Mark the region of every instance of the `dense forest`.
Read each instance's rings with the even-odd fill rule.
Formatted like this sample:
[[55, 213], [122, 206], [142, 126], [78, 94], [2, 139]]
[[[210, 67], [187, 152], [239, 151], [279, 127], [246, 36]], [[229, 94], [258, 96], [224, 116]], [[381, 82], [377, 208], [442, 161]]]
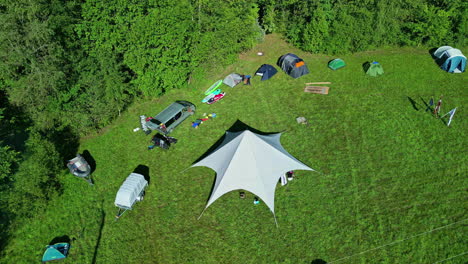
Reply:
[[158, 0], [101, 1], [93, 0], [3, 0], [0, 7], [0, 228], [3, 238], [18, 218], [24, 219], [43, 209], [49, 201], [61, 193], [60, 173], [64, 168], [64, 161], [74, 155], [67, 147], [72, 142], [78, 142], [79, 137], [97, 131], [107, 125], [136, 99], [156, 97], [172, 89], [185, 89], [193, 79], [203, 78], [211, 64], [226, 65], [236, 60], [239, 53], [250, 48], [268, 33], [277, 32], [299, 48], [314, 53], [341, 54], [389, 46], [419, 46], [434, 47], [442, 45], [466, 46], [467, 22], [466, 18], [468, 2], [460, 0], [271, 0], [182, 0], [178, 1]]

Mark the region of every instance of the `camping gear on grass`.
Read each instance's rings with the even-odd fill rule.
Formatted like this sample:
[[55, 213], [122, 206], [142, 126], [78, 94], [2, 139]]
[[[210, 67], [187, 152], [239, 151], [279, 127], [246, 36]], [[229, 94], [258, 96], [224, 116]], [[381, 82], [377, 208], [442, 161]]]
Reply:
[[234, 73], [230, 74], [223, 80], [223, 83], [231, 87], [232, 88], [241, 82], [242, 82], [243, 77], [242, 79], [241, 75]]
[[345, 62], [342, 59], [338, 58], [333, 60], [332, 60], [328, 63], [328, 67], [333, 70], [337, 70], [346, 66]]
[[119, 208], [116, 217], [117, 219], [127, 211], [132, 209], [133, 205], [138, 201], [142, 201], [145, 193], [145, 188], [147, 187], [148, 183], [144, 176], [140, 174], [136, 173], [131, 173], [124, 182], [121, 186], [117, 193], [114, 204]]
[[433, 54], [436, 59], [436, 61], [440, 68], [450, 73], [461, 73], [465, 71], [466, 65], [466, 58], [459, 49], [452, 48], [451, 46], [442, 46], [437, 49]]
[[144, 115], [140, 115], [140, 124], [142, 129], [146, 135], [150, 134], [151, 132], [151, 131], [146, 125], [147, 120], [146, 122], [147, 117]]
[[304, 117], [297, 117], [296, 120], [298, 124], [308, 124], [308, 122], [306, 118]]
[[55, 243], [57, 244], [47, 246], [42, 258], [42, 262], [46, 262], [63, 259], [67, 257], [69, 249], [70, 249], [70, 244], [68, 243]]
[[211, 119], [215, 118], [217, 116], [216, 113], [212, 113], [208, 115], [205, 114], [207, 113], [205, 113], [203, 118], [198, 119], [193, 122], [192, 123], [192, 127], [197, 128], [199, 127], [199, 125], [208, 120]]
[[306, 86], [304, 90], [304, 92], [319, 94], [328, 94], [329, 88], [330, 87], [322, 86]]
[[204, 94], [207, 95], [211, 94], [211, 93], [219, 87], [223, 82], [223, 80], [219, 80], [217, 81], [206, 90]]
[[207, 101], [207, 104], [212, 104], [220, 100], [225, 96], [225, 92], [223, 92], [221, 93], [216, 95], [212, 98]]
[[251, 77], [251, 75], [241, 75], [243, 79], [242, 80], [244, 85], [251, 85], [250, 81]]
[[205, 209], [209, 206], [217, 199], [226, 193], [236, 190], [243, 190], [251, 192], [263, 200], [274, 215], [274, 195], [276, 186], [281, 176], [291, 170], [313, 170], [295, 158], [284, 149], [280, 142], [281, 133], [262, 135], [247, 130], [239, 132], [226, 132], [224, 139], [220, 145], [204, 158], [190, 167], [204, 166], [213, 169], [216, 173], [216, 180]]
[[374, 61], [372, 63], [368, 62], [367, 61], [364, 65], [364, 69], [367, 75], [369, 75], [375, 77], [379, 75], [383, 75], [384, 72], [382, 67], [378, 62]]
[[156, 147], [159, 147], [163, 149], [169, 149], [170, 145], [173, 143], [177, 143], [177, 139], [173, 137], [168, 136], [157, 133], [157, 134], [154, 135], [151, 140], [152, 145], [148, 146], [148, 150], [150, 150]]
[[296, 55], [291, 53], [289, 53], [284, 55], [279, 58], [277, 64], [283, 71], [289, 75], [294, 78], [298, 78], [309, 73], [309, 71], [304, 61]]
[[275, 68], [271, 65], [267, 64], [263, 64], [256, 72], [255, 75], [261, 76], [261, 79], [262, 81], [267, 80], [274, 76], [277, 72], [276, 68]]
[[204, 103], [208, 102], [208, 101], [216, 95], [221, 93], [221, 89], [218, 89], [214, 91], [210, 94], [203, 98], [201, 102]]
[[85, 180], [91, 185], [93, 185], [91, 177], [91, 168], [87, 161], [79, 154], [76, 157], [68, 161], [67, 166], [69, 170], [72, 174]]

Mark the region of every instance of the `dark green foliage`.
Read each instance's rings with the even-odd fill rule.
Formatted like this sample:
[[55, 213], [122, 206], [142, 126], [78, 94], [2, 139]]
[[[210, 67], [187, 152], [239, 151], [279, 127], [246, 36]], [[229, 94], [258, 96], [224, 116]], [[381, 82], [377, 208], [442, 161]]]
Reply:
[[389, 45], [425, 45], [433, 47], [446, 44], [466, 46], [466, 21], [462, 18], [466, 16], [467, 4], [461, 0], [447, 1], [417, 0], [400, 0], [396, 1], [386, 0], [347, 1], [320, 0], [298, 1], [285, 0], [273, 1], [259, 0], [261, 20], [265, 30], [281, 32], [295, 45], [306, 51], [329, 53], [341, 53], [361, 51]]
[[56, 177], [63, 169], [63, 162], [53, 143], [46, 138], [36, 129], [30, 131], [30, 136], [26, 144], [26, 150], [23, 156], [24, 161], [19, 166], [17, 173], [14, 174], [12, 178], [13, 189], [9, 191], [8, 195], [9, 209], [16, 215], [30, 215], [36, 212], [40, 212], [40, 208], [44, 207], [49, 199], [61, 192], [61, 185]]

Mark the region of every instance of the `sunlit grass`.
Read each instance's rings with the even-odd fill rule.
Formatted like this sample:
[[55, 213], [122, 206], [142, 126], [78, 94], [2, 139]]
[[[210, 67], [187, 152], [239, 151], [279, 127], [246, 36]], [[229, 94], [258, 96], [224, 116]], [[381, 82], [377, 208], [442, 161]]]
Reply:
[[[466, 218], [467, 121], [464, 107], [467, 101], [466, 73], [456, 75], [443, 72], [433, 62], [426, 49], [388, 49], [342, 56], [348, 66], [337, 71], [328, 70], [327, 62], [335, 57], [303, 53], [288, 45], [276, 35], [269, 35], [264, 43], [240, 56], [239, 62], [211, 73], [209, 79], [196, 81], [189, 86], [153, 100], [137, 102], [101, 133], [87, 137], [81, 144], [80, 151], [88, 150], [96, 161], [95, 186], [91, 187], [82, 180], [64, 174], [65, 192], [61, 198], [54, 201], [46, 212], [25, 223], [16, 233], [5, 250], [4, 263], [37, 263], [41, 257], [43, 248], [53, 237], [67, 235], [74, 239], [69, 258], [62, 263], [120, 263], [310, 263], [318, 258], [330, 262], [461, 220]], [[297, 172], [297, 178], [286, 186], [276, 189], [275, 209], [279, 227], [275, 226], [273, 215], [263, 203], [258, 206], [252, 204], [253, 194], [248, 193], [245, 200], [238, 199], [238, 192], [228, 193], [219, 199], [197, 220], [205, 205], [215, 176], [209, 168], [187, 168], [219, 139], [237, 119], [259, 130], [266, 132], [285, 132], [280, 140], [287, 151], [319, 172]], [[467, 251], [464, 224], [449, 227], [346, 259], [338, 263], [432, 263]], [[131, 131], [139, 125], [139, 114], [154, 115], [177, 99], [189, 100], [199, 107], [193, 119], [215, 111], [217, 117], [202, 124], [199, 129], [190, 128], [190, 119], [181, 124], [172, 135], [180, 141], [168, 151], [146, 149], [151, 137]], [[251, 86], [224, 87], [226, 97], [213, 105], [202, 105], [203, 92], [215, 81], [232, 72], [252, 75], [262, 63], [275, 65], [279, 56], [289, 52], [296, 53], [306, 61], [311, 73], [295, 80], [280, 71], [270, 80], [263, 82], [254, 76]], [[146, 199], [116, 222], [114, 218], [117, 209], [113, 204], [116, 192], [123, 181], [138, 165], [148, 166], [151, 180]], [[450, 128], [427, 112], [424, 105], [433, 95], [437, 99], [444, 95], [442, 113], [459, 106]], [[303, 93], [304, 82], [331, 81], [329, 95]], [[380, 61], [386, 74], [376, 78], [365, 76], [361, 64], [373, 60]], [[299, 125], [294, 119], [302, 115], [309, 120], [311, 126]], [[265, 56], [256, 56], [257, 51], [263, 51]], [[418, 103], [414, 109], [409, 98]], [[462, 257], [452, 263], [462, 263]]]

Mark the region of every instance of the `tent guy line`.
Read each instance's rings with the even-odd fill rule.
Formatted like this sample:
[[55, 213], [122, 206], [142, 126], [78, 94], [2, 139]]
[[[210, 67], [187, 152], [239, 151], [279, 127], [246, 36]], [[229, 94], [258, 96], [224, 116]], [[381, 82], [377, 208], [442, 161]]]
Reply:
[[439, 227], [432, 229], [428, 231], [411, 236], [403, 239], [399, 240], [386, 244], [367, 250], [351, 255], [341, 258], [327, 263], [329, 263], [329, 264], [341, 261], [355, 256], [364, 254], [365, 253], [379, 249], [391, 245], [395, 244], [420, 236], [449, 227], [466, 221], [468, 220], [468, 218], [449, 224]]

